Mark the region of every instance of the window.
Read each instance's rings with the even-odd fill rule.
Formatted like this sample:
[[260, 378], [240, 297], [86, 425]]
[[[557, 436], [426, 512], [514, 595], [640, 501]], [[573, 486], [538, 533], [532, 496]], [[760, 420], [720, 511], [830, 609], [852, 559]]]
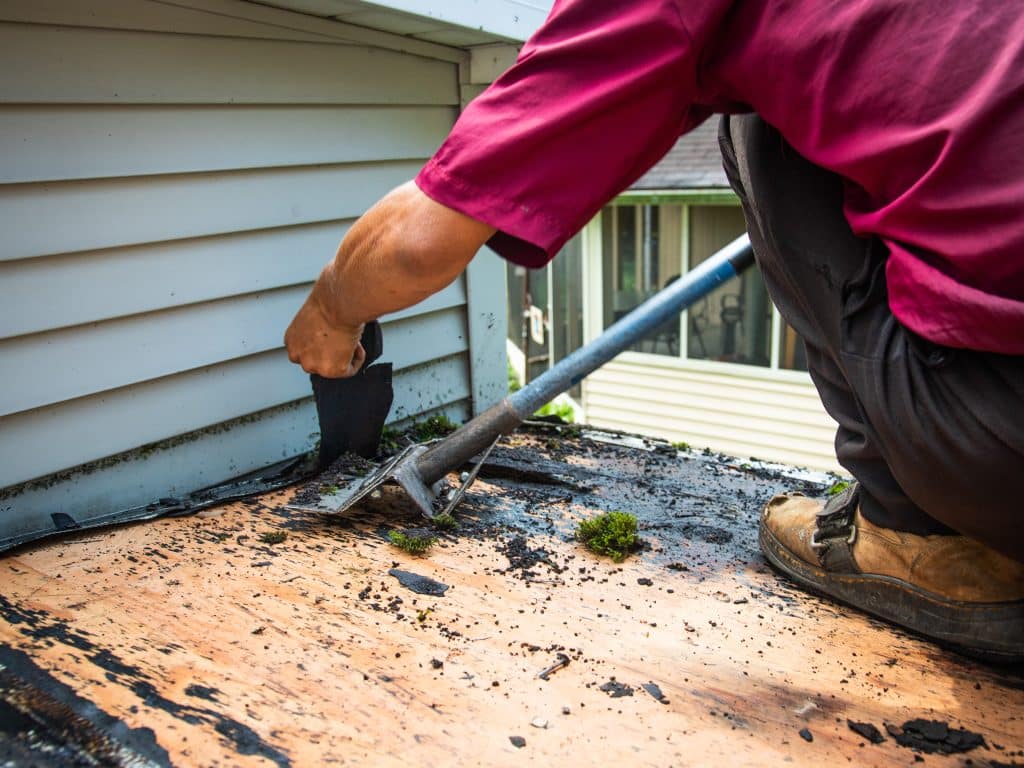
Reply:
[[[745, 224], [741, 208], [735, 203], [682, 203], [632, 204], [627, 201], [606, 207], [601, 217], [603, 327], [607, 327], [743, 233]], [[772, 306], [759, 271], [751, 268], [734, 280], [725, 283], [691, 306], [680, 318], [674, 318], [632, 346], [631, 351], [664, 356], [806, 371], [806, 362], [802, 343], [791, 327], [784, 323]]]
[[[759, 272], [750, 268], [736, 279], [726, 282], [691, 306], [688, 313], [687, 356], [692, 359], [706, 359], [762, 366], [769, 366], [771, 350], [770, 337], [772, 313], [766, 290]], [[705, 206], [689, 206], [689, 268], [697, 266], [745, 231], [745, 224], [741, 208], [734, 206]]]
[[[681, 274], [682, 256], [682, 219], [684, 207], [680, 205], [620, 205], [608, 207], [603, 217], [604, 289], [604, 327], [608, 327]], [[678, 356], [680, 351], [680, 320], [673, 319], [633, 346], [636, 351]]]

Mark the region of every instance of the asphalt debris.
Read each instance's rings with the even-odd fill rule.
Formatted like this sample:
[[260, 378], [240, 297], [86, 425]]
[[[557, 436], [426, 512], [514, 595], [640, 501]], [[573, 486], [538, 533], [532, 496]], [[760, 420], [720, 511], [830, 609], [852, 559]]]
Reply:
[[657, 701], [662, 704], [667, 705], [669, 702], [667, 698], [658, 685], [652, 682], [643, 683], [641, 687]]
[[813, 742], [814, 738], [812, 733], [807, 727], [800, 729], [799, 734], [801, 738], [807, 742]]
[[884, 742], [885, 738], [877, 727], [870, 723], [865, 723], [857, 722], [847, 719], [847, 724], [850, 729], [873, 744], [878, 744]]
[[631, 686], [622, 683], [612, 679], [600, 686], [599, 689], [604, 692], [609, 694], [610, 698], [617, 698], [629, 696], [633, 696], [634, 690]]
[[442, 583], [431, 578], [396, 568], [393, 568], [388, 570], [388, 574], [396, 578], [402, 586], [416, 593], [438, 597], [442, 597], [449, 588], [449, 585]]
[[960, 728], [950, 728], [947, 722], [922, 719], [914, 719], [906, 722], [900, 727], [886, 723], [886, 730], [898, 744], [918, 752], [948, 754], [963, 753], [981, 746], [987, 746], [983, 735]]

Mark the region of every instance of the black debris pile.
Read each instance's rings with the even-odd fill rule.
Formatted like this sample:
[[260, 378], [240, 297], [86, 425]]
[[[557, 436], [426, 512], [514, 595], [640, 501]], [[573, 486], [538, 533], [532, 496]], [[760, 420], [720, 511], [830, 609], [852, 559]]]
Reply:
[[666, 705], [670, 702], [658, 685], [652, 682], [642, 684], [643, 689], [648, 693], [656, 700], [660, 703]]
[[878, 744], [885, 741], [884, 737], [876, 726], [870, 723], [865, 723], [857, 722], [847, 719], [847, 724], [850, 729], [868, 741], [873, 744]]
[[450, 586], [443, 583], [421, 575], [395, 568], [388, 570], [388, 574], [396, 578], [402, 586], [416, 593], [439, 597], [444, 595]]
[[630, 686], [612, 679], [598, 687], [600, 690], [608, 694], [612, 698], [618, 698], [633, 695], [634, 689]]
[[950, 728], [946, 722], [921, 719], [906, 721], [901, 727], [886, 723], [886, 729], [899, 745], [912, 749], [919, 752], [948, 754], [963, 753], [981, 746], [987, 746], [983, 736], [977, 733], [963, 729]]
[[498, 550], [509, 559], [509, 567], [500, 572], [525, 580], [539, 579], [543, 574], [537, 570], [538, 566], [544, 566], [548, 573], [560, 574], [565, 568], [554, 562], [549, 551], [541, 547], [531, 547], [529, 542], [525, 536], [518, 534], [502, 542], [497, 545]]

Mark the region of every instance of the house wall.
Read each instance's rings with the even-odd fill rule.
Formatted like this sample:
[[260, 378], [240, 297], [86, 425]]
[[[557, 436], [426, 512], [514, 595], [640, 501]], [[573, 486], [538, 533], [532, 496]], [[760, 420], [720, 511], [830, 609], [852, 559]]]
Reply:
[[692, 447], [711, 449], [743, 458], [749, 457], [824, 470], [840, 471], [832, 448], [836, 425], [823, 409], [812, 384], [799, 375], [788, 372], [776, 377], [769, 372], [742, 371], [738, 366], [702, 361], [678, 361], [635, 353], [625, 353], [584, 380], [583, 403], [589, 423], [687, 443]]
[[[0, 6], [0, 274], [0, 529], [7, 534], [49, 527], [56, 511], [80, 520], [167, 496], [176, 496], [306, 451], [319, 436], [307, 375], [288, 361], [281, 342], [285, 327], [347, 228], [381, 194], [413, 176], [438, 145], [457, 116], [467, 55], [463, 51], [232, 0], [181, 0], [174, 4], [145, 0], [9, 0]], [[503, 395], [505, 385], [502, 264], [492, 255], [479, 257], [465, 277], [419, 306], [384, 319], [385, 356], [396, 368], [393, 420], [439, 409], [463, 419]]]
[[[685, 442], [696, 448], [708, 448], [744, 458], [751, 457], [823, 470], [842, 471], [835, 459], [833, 446], [836, 424], [825, 411], [807, 372], [640, 352], [627, 351], [583, 380], [582, 402], [589, 424]], [[605, 320], [604, 303], [608, 300], [607, 281], [602, 280], [603, 264], [601, 223], [599, 216], [583, 231], [583, 265], [585, 338], [590, 341], [603, 331]], [[686, 199], [681, 196], [660, 201], [671, 204]], [[688, 263], [685, 248], [682, 263]], [[626, 197], [621, 200], [630, 203], [634, 198]]]

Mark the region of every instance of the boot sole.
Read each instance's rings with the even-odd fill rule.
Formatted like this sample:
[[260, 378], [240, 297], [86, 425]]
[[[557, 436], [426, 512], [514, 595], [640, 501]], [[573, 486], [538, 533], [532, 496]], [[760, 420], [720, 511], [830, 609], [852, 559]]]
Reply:
[[965, 655], [998, 664], [1016, 664], [1024, 662], [1024, 601], [981, 603], [947, 600], [899, 579], [882, 575], [830, 573], [802, 560], [785, 547], [762, 522], [759, 533], [759, 541], [762, 551], [772, 565], [801, 585], [912, 631]]

